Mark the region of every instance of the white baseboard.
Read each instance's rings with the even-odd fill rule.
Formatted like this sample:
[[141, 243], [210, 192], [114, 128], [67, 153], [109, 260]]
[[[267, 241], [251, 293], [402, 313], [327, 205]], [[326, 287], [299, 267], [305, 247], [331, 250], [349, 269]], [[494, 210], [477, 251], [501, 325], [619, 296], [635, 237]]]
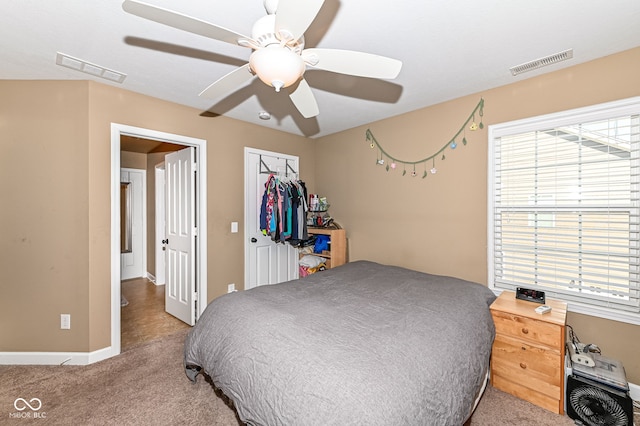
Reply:
[[148, 272], [147, 271], [146, 277], [147, 279], [156, 285], [157, 285], [157, 282], [156, 277], [152, 274]]
[[86, 365], [98, 362], [112, 357], [118, 354], [113, 351], [112, 347], [108, 347], [92, 352], [0, 352], [0, 365]]

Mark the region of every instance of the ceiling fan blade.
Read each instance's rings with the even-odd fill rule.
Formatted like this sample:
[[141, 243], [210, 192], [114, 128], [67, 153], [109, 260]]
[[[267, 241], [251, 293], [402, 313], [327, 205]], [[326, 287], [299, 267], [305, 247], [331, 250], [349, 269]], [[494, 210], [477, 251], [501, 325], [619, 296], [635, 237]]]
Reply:
[[317, 103], [309, 85], [303, 77], [299, 83], [296, 89], [290, 93], [290, 97], [296, 107], [304, 118], [310, 118], [318, 115], [319, 111]]
[[251, 41], [251, 38], [222, 27], [200, 20], [172, 11], [145, 3], [133, 0], [125, 0], [122, 6], [124, 11], [137, 16], [169, 26], [206, 37], [238, 45], [238, 40], [247, 40]]
[[323, 4], [325, 0], [279, 0], [276, 13], [276, 19], [275, 24], [276, 34], [289, 34], [292, 40], [297, 40], [302, 36], [315, 18]]
[[213, 99], [219, 97], [236, 89], [244, 83], [254, 78], [254, 75], [250, 72], [249, 63], [227, 74], [216, 81], [202, 91], [199, 95], [200, 96]]
[[382, 56], [362, 52], [333, 49], [310, 48], [302, 50], [302, 57], [307, 63], [315, 68], [339, 73], [363, 77], [374, 78], [392, 79], [396, 78], [400, 71], [402, 66], [402, 62], [398, 60]]

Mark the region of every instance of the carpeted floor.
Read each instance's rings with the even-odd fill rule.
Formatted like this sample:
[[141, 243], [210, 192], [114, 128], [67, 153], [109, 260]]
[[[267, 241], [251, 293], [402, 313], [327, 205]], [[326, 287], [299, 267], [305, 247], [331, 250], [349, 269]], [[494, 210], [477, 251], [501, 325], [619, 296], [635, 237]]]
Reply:
[[89, 366], [0, 366], [0, 424], [25, 424], [24, 419], [11, 419], [10, 414], [15, 413], [14, 402], [19, 397], [26, 399], [39, 398], [43, 404], [38, 413], [46, 413], [47, 424], [67, 425], [238, 425], [234, 413], [214, 393], [211, 386], [201, 379], [195, 385], [187, 379], [182, 366], [182, 346], [187, 330], [183, 330], [166, 337], [134, 347], [118, 356]]
[[[238, 426], [239, 422], [234, 413], [214, 391], [201, 375], [195, 385], [187, 379], [182, 369], [182, 346], [187, 330], [183, 330], [161, 339], [139, 345], [114, 358], [87, 366], [0, 366], [0, 424], [18, 425], [29, 424], [84, 425], [213, 425]], [[476, 426], [519, 425], [553, 426], [574, 424], [569, 418], [554, 414], [497, 390], [489, 386], [469, 424]], [[37, 397], [43, 406], [36, 413], [27, 408], [21, 412], [15, 408], [14, 403], [19, 397], [28, 401]], [[47, 417], [34, 419], [35, 414]]]

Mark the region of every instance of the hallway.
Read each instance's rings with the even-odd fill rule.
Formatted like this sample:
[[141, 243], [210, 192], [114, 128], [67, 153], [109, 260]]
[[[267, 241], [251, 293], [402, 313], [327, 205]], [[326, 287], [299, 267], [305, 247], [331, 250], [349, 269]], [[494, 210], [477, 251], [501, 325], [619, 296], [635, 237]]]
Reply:
[[128, 302], [126, 306], [121, 306], [121, 351], [123, 352], [137, 345], [172, 333], [190, 326], [165, 312], [165, 285], [157, 286], [144, 277], [122, 281], [121, 286], [121, 293]]

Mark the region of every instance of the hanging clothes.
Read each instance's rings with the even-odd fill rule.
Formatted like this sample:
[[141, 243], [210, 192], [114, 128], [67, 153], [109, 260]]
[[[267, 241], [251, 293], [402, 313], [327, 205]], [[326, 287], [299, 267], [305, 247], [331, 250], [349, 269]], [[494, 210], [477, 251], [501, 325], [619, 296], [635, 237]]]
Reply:
[[265, 183], [265, 187], [260, 208], [260, 229], [264, 236], [268, 236], [274, 241], [283, 243], [307, 239], [308, 235], [306, 221], [306, 216], [308, 208], [306, 201], [306, 186], [303, 181], [284, 178], [274, 174], [270, 174]]

